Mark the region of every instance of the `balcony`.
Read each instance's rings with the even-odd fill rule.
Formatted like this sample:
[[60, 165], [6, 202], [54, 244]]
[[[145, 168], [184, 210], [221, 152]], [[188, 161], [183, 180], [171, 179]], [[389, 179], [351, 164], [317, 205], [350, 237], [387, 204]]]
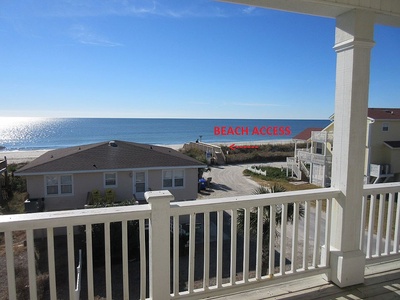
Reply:
[[332, 156], [324, 155], [322, 154], [312, 153], [308, 150], [298, 150], [297, 153], [297, 159], [306, 163], [310, 163], [322, 165], [331, 164], [332, 162]]
[[[333, 216], [333, 203], [341, 197], [341, 192], [333, 187], [313, 190], [172, 203], [174, 197], [167, 191], [146, 192], [148, 204], [131, 206], [0, 216], [1, 248], [4, 266], [2, 277], [7, 277], [7, 284], [0, 291], [15, 300], [22, 287], [26, 289], [31, 300], [41, 298], [38, 277], [49, 287], [44, 299], [94, 299], [97, 295], [109, 299], [199, 299], [248, 291], [273, 286], [280, 286], [295, 282], [292, 292], [300, 293], [305, 288], [299, 283], [306, 282], [309, 288], [318, 287], [333, 275], [332, 258], [336, 251], [331, 244], [332, 227], [336, 229]], [[400, 183], [365, 185], [363, 191], [361, 220], [358, 245], [367, 261], [366, 276], [371, 276], [370, 263], [399, 259], [400, 215], [400, 206], [397, 201], [400, 190]], [[21, 283], [20, 270], [25, 268], [26, 282]], [[15, 243], [16, 236], [25, 235], [24, 242]], [[26, 265], [18, 263], [21, 258], [26, 258]], [[303, 214], [289, 222], [290, 216], [299, 216], [299, 211]], [[183, 237], [182, 224], [187, 224]]]
[[314, 142], [325, 143], [330, 142], [328, 143], [333, 143], [333, 132], [323, 131], [312, 131], [311, 136], [311, 140]]

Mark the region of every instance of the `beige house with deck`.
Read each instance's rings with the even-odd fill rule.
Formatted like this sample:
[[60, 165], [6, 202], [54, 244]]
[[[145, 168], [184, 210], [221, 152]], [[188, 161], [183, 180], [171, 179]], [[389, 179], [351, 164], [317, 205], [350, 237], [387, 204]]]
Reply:
[[[397, 181], [400, 181], [400, 108], [369, 108], [366, 125], [366, 137], [364, 173], [364, 182], [373, 184]], [[307, 129], [293, 138], [296, 142], [301, 141], [307, 143], [307, 149], [300, 149], [295, 151], [295, 157], [287, 159], [288, 165], [288, 173], [301, 180], [304, 175], [309, 178], [309, 182], [321, 186], [330, 186], [331, 180], [331, 171], [332, 159], [334, 148], [333, 134], [334, 130], [334, 122], [333, 122], [325, 128], [321, 130], [313, 130]], [[334, 120], [334, 115], [332, 115], [330, 120]]]

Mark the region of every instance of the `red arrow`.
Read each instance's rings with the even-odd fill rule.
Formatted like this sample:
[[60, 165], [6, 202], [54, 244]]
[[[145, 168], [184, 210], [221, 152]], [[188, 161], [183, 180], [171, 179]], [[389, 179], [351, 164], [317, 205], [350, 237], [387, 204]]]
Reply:
[[232, 144], [228, 147], [233, 151], [237, 149], [257, 149], [260, 147], [258, 146], [246, 145], [238, 146], [234, 145], [236, 144]]

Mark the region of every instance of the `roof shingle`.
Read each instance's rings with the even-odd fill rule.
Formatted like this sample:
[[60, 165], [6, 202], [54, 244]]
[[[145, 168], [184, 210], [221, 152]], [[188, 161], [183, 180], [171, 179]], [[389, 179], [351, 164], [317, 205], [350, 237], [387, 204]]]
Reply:
[[311, 138], [311, 135], [312, 131], [320, 131], [324, 128], [307, 128], [292, 138], [294, 140], [301, 140], [306, 141]]
[[400, 108], [368, 108], [368, 117], [377, 120], [391, 120], [400, 119]]
[[166, 167], [205, 167], [202, 163], [190, 157], [170, 148], [145, 144], [121, 141], [115, 141], [114, 145], [108, 142], [77, 146], [68, 148], [52, 150], [47, 152], [22, 168], [16, 173], [19, 175], [37, 173], [68, 172], [75, 172], [103, 170], [112, 170]]

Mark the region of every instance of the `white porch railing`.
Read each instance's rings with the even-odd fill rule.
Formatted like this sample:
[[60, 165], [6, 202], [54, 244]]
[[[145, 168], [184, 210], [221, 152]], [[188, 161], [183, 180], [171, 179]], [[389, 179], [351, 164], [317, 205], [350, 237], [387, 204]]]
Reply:
[[365, 230], [360, 236], [360, 249], [364, 251], [367, 259], [383, 259], [389, 256], [400, 254], [399, 244], [400, 242], [400, 204], [398, 203], [400, 190], [400, 183], [390, 183], [384, 184], [365, 185], [363, 195], [361, 228]]
[[308, 163], [314, 163], [318, 164], [323, 165], [330, 163], [332, 163], [332, 156], [328, 156], [320, 154], [314, 153], [310, 153], [309, 151], [303, 150], [298, 150], [297, 153], [297, 159]]
[[[47, 273], [50, 299], [68, 298], [73, 299], [75, 292], [76, 272], [76, 255], [80, 246], [84, 245], [81, 293], [82, 299], [93, 299], [98, 295], [111, 299], [144, 299], [148, 297], [155, 299], [196, 299], [233, 292], [237, 292], [278, 282], [316, 274], [329, 275], [331, 208], [332, 200], [340, 195], [339, 189], [330, 188], [304, 191], [193, 201], [168, 203], [174, 198], [168, 191], [146, 193], [149, 205], [142, 205], [45, 213], [0, 216], [1, 247], [5, 248], [9, 299], [16, 299], [18, 291], [16, 276], [16, 264], [20, 255], [26, 255], [28, 280], [23, 285], [29, 287], [30, 299], [38, 299], [37, 272]], [[368, 246], [367, 258], [378, 256], [387, 256], [399, 253], [399, 235], [400, 207], [396, 202], [400, 188], [400, 183], [364, 186], [364, 217], [368, 206], [373, 215], [379, 200], [378, 223], [376, 233], [373, 229], [374, 218], [363, 217], [363, 227], [371, 228], [360, 241], [360, 247]], [[26, 235], [26, 248], [21, 249], [14, 244], [13, 238], [22, 232]], [[41, 266], [37, 265], [36, 252], [48, 263]], [[304, 211], [304, 218], [293, 218], [293, 224], [287, 221], [291, 215], [298, 216], [300, 211]], [[57, 236], [55, 232], [63, 228], [66, 235]], [[36, 234], [44, 231], [44, 238], [35, 239]], [[375, 234], [379, 246], [372, 246]], [[189, 245], [187, 253], [183, 253], [187, 239]], [[187, 236], [182, 233], [182, 228], [186, 228]], [[263, 235], [267, 231], [278, 234]]]

